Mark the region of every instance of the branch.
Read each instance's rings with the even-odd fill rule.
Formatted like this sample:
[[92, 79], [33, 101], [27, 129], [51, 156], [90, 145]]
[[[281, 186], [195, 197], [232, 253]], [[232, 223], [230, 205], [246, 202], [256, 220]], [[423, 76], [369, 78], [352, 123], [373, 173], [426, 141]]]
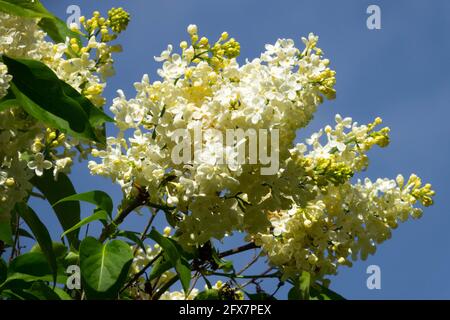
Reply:
[[14, 258], [16, 254], [16, 250], [18, 251], [20, 250], [19, 237], [20, 220], [20, 216], [18, 212], [16, 212], [16, 219], [15, 230], [13, 246], [11, 252], [10, 259], [9, 257], [9, 262], [11, 262]]
[[46, 200], [46, 198], [43, 194], [35, 192], [30, 192], [30, 194], [31, 196], [45, 200]]
[[[157, 211], [155, 212], [152, 208], [151, 211], [151, 216], [146, 226], [141, 234], [140, 239], [142, 241], [144, 241], [151, 226], [156, 216], [157, 212]], [[133, 256], [136, 256], [136, 254], [139, 248], [139, 246], [140, 245], [136, 244], [133, 252]]]
[[113, 234], [116, 229], [118, 225], [120, 225], [129, 214], [136, 209], [146, 203], [149, 196], [146, 191], [141, 191], [137, 196], [128, 206], [118, 213], [114, 220], [105, 227], [104, 228], [99, 238], [99, 242], [104, 242], [107, 238]]
[[176, 275], [173, 277], [161, 287], [151, 299], [154, 300], [158, 300], [162, 294], [168, 290], [171, 286], [177, 282], [179, 278], [178, 275]]
[[239, 253], [253, 249], [260, 248], [257, 246], [252, 242], [245, 245], [232, 249], [225, 251], [219, 254], [219, 258], [221, 258]]
[[120, 294], [121, 293], [139, 279], [154, 262], [162, 255], [162, 252], [160, 252], [146, 265], [137, 273], [135, 275], [126, 285], [125, 287], [120, 290]]
[[251, 279], [270, 278], [278, 278], [280, 277], [280, 273], [278, 271], [271, 274], [264, 274], [264, 273], [260, 275], [244, 275], [230, 274], [214, 272], [209, 273], [206, 275], [210, 275], [221, 276], [226, 277], [234, 279]]

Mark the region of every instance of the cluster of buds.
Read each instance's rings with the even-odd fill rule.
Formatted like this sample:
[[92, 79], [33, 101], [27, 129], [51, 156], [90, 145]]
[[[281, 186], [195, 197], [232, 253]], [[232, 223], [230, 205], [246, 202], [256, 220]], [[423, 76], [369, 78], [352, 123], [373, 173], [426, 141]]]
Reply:
[[98, 11], [95, 11], [90, 19], [86, 19], [84, 16], [80, 17], [80, 22], [84, 28], [87, 32], [89, 38], [90, 38], [99, 34], [101, 35], [101, 42], [109, 42], [116, 39], [119, 33], [123, 32], [127, 27], [129, 23], [130, 19], [130, 15], [122, 8], [112, 8], [108, 13], [108, 18], [102, 17]]
[[239, 300], [244, 300], [244, 295], [242, 291], [238, 290], [230, 285], [229, 283], [224, 283], [220, 280], [216, 282], [216, 283], [213, 287], [213, 289], [218, 290], [218, 294], [221, 300], [234, 300], [232, 301]]
[[318, 85], [318, 89], [327, 99], [331, 100], [335, 99], [336, 95], [336, 91], [334, 87], [336, 83], [336, 79], [335, 77], [336, 73], [335, 71], [328, 68], [323, 72], [321, 73], [316, 77], [312, 80]]
[[319, 187], [325, 186], [331, 183], [337, 186], [346, 182], [353, 177], [354, 173], [348, 166], [341, 162], [336, 162], [334, 156], [330, 156], [329, 158], [321, 158], [317, 159], [314, 168], [312, 169], [314, 173], [313, 176], [315, 181]]
[[126, 29], [130, 21], [130, 16], [128, 12], [127, 12], [122, 8], [113, 8], [108, 11], [108, 21], [110, 22], [110, 26], [113, 31], [117, 33], [120, 33]]
[[240, 44], [233, 38], [229, 38], [228, 32], [223, 32], [217, 41], [213, 44], [211, 44], [208, 38], [204, 37], [199, 38], [197, 26], [193, 25], [189, 25], [187, 30], [191, 38], [192, 47], [188, 47], [186, 40], [180, 43], [181, 48], [188, 53], [193, 49], [192, 62], [194, 63], [198, 63], [202, 61], [206, 61], [217, 71], [224, 68], [230, 60], [239, 56], [240, 52]]
[[[411, 188], [411, 195], [419, 201], [423, 205], [426, 207], [430, 206], [434, 203], [432, 197], [436, 194], [431, 188], [431, 184], [427, 183], [422, 188], [422, 182], [420, 178], [416, 175], [412, 174], [406, 184], [406, 188]], [[396, 181], [401, 185], [403, 184], [403, 177], [399, 176]]]
[[34, 140], [31, 148], [34, 153], [42, 152], [45, 148], [47, 150], [56, 148], [62, 145], [66, 139], [66, 138], [65, 134], [56, 130], [49, 128], [47, 128], [44, 135], [41, 134], [36, 136]]

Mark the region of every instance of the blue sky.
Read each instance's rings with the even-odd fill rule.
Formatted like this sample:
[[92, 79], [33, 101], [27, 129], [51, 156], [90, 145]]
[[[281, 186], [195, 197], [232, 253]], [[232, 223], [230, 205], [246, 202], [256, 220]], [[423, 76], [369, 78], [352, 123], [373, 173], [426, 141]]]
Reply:
[[[449, 37], [450, 23], [450, 2], [444, 0], [426, 1], [366, 1], [280, 0], [276, 1], [238, 0], [221, 1], [167, 0], [100, 1], [84, 0], [43, 0], [44, 4], [57, 15], [65, 20], [67, 7], [72, 4], [79, 5], [83, 15], [89, 16], [94, 9], [105, 13], [109, 7], [122, 6], [132, 14], [132, 23], [120, 39], [124, 52], [116, 56], [116, 76], [108, 82], [106, 96], [110, 102], [120, 87], [130, 97], [134, 95], [133, 83], [140, 80], [145, 72], [155, 81], [158, 64], [152, 59], [171, 43], [177, 46], [180, 41], [187, 38], [185, 30], [188, 24], [196, 23], [201, 33], [216, 39], [222, 31], [227, 31], [241, 43], [241, 61], [259, 56], [266, 43], [274, 43], [277, 38], [293, 38], [300, 46], [300, 37], [312, 32], [320, 36], [319, 44], [337, 72], [337, 99], [321, 106], [310, 127], [299, 132], [299, 139], [333, 121], [336, 112], [362, 123], [370, 121], [379, 115], [391, 129], [392, 144], [386, 149], [376, 149], [371, 152], [371, 166], [360, 177], [394, 177], [399, 173], [415, 173], [432, 184], [437, 193], [435, 206], [427, 209], [420, 220], [407, 222], [395, 230], [392, 239], [379, 246], [377, 253], [366, 261], [356, 262], [352, 268], [341, 268], [337, 277], [332, 277], [332, 288], [349, 299], [450, 299], [450, 279], [448, 273], [450, 262], [450, 216], [449, 212], [450, 196], [448, 189], [450, 145], [446, 137], [450, 136], [449, 115], [450, 89]], [[75, 164], [72, 179], [79, 192], [101, 189], [112, 194], [117, 201], [122, 198], [120, 190], [105, 179], [90, 176], [85, 163]], [[366, 286], [366, 268], [373, 263], [381, 267], [381, 290], [368, 290]], [[381, 7], [381, 30], [369, 30], [366, 26], [366, 9], [372, 3]], [[56, 238], [61, 232], [48, 206], [43, 202], [35, 201], [32, 206], [42, 215], [44, 220], [53, 225], [52, 233]], [[140, 230], [145, 217], [134, 216], [126, 224], [129, 229]], [[238, 241], [234, 240], [223, 245], [231, 248]], [[268, 284], [267, 290], [273, 289], [273, 284]], [[282, 296], [287, 292], [285, 288], [280, 291]], [[258, 265], [254, 272], [262, 269]]]

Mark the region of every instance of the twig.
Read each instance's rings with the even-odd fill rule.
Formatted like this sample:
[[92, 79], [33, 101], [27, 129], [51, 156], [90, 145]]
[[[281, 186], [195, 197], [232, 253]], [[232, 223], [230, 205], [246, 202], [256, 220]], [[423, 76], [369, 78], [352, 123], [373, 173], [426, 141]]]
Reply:
[[173, 277], [167, 282], [156, 292], [154, 296], [152, 296], [152, 300], [158, 300], [164, 292], [166, 292], [171, 286], [177, 282], [179, 278], [178, 275], [176, 275]]
[[30, 192], [30, 195], [35, 197], [38, 198], [45, 200], [46, 200], [46, 198], [43, 194], [35, 192]]
[[138, 280], [140, 276], [142, 276], [151, 265], [162, 255], [162, 252], [160, 252], [146, 265], [137, 273], [135, 275], [126, 285], [125, 287], [120, 290], [120, 294]]
[[[242, 289], [243, 288], [247, 286], [252, 283], [255, 283], [256, 285], [256, 280], [259, 278], [254, 278], [250, 280], [249, 281], [242, 285]], [[268, 269], [261, 274], [261, 276], [265, 277], [264, 276], [275, 268], [272, 267]], [[279, 278], [279, 274], [278, 272], [276, 273], [278, 276]], [[261, 278], [263, 277], [259, 277]]]
[[141, 191], [138, 195], [128, 206], [118, 213], [112, 222], [105, 226], [99, 238], [99, 242], [104, 242], [116, 229], [132, 211], [145, 204], [149, 196], [147, 192]]
[[19, 246], [19, 230], [20, 216], [17, 212], [16, 214], [16, 226], [15, 224], [16, 229], [15, 230], [14, 241], [9, 260], [10, 263], [13, 260], [16, 253], [16, 251]]
[[211, 273], [206, 274], [209, 275], [221, 276], [236, 279], [251, 279], [270, 278], [277, 278], [280, 276], [279, 272], [276, 272], [271, 274], [267, 274], [267, 272], [260, 275], [242, 275], [221, 273], [215, 272], [211, 272]]
[[200, 277], [200, 273], [198, 272], [196, 272], [193, 278], [195, 279], [193, 281], [191, 287], [185, 295], [186, 300], [187, 299], [191, 293]]
[[254, 264], [256, 263], [261, 256], [261, 255], [259, 252], [252, 260], [239, 271], [235, 274], [240, 275], [247, 270]]
[[[152, 214], [146, 226], [141, 234], [140, 239], [141, 241], [145, 241], [144, 240], [156, 216], [157, 212], [155, 212], [152, 210], [151, 209]], [[140, 245], [136, 244], [134, 249], [133, 256], [135, 256], [139, 248], [139, 246]]]
[[232, 249], [225, 251], [219, 254], [220, 259], [221, 258], [239, 253], [249, 250], [259, 248], [252, 242], [245, 245]]

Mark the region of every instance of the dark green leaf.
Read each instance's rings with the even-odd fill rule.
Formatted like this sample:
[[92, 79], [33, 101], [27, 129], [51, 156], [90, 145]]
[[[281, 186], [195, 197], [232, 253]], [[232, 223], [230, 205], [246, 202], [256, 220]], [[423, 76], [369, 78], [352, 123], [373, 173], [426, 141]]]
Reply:
[[47, 229], [41, 221], [33, 210], [25, 204], [19, 203], [16, 207], [18, 212], [23, 219], [27, 224], [31, 230], [35, 237], [52, 270], [53, 278], [55, 284], [56, 282], [57, 272], [57, 268], [56, 257], [54, 252], [51, 238]]
[[112, 214], [113, 206], [113, 202], [110, 196], [106, 193], [102, 191], [96, 190], [88, 192], [72, 195], [68, 197], [62, 199], [55, 203], [54, 206], [59, 204], [63, 202], [76, 201], [82, 201], [87, 202], [93, 204], [97, 206], [97, 208], [101, 209], [107, 212], [110, 217]]
[[289, 290], [288, 295], [288, 300], [300, 300], [300, 297], [298, 287], [294, 286]]
[[13, 245], [13, 242], [11, 224], [10, 219], [5, 217], [4, 218], [2, 217], [0, 221], [0, 240], [4, 242], [5, 244], [9, 245]]
[[217, 269], [222, 269], [225, 273], [232, 272], [234, 269], [233, 262], [231, 261], [220, 258], [216, 250], [214, 249], [213, 248], [212, 254], [212, 258], [214, 262], [217, 266]]
[[164, 237], [167, 239], [175, 246], [179, 254], [187, 260], [190, 260], [196, 257], [197, 252], [191, 252], [185, 251], [177, 241], [173, 238]]
[[126, 278], [133, 259], [133, 255], [129, 245], [122, 241], [118, 240], [114, 240], [104, 244], [92, 237], [87, 237], [82, 242], [80, 246], [80, 257], [81, 277], [89, 299], [113, 298], [117, 297], [118, 293]]
[[59, 81], [65, 94], [69, 97], [77, 101], [81, 106], [87, 115], [90, 123], [93, 127], [97, 127], [107, 122], [114, 122], [114, 120], [97, 107], [93, 106], [89, 99], [84, 96], [79, 94], [80, 93], [68, 84], [62, 81]]
[[149, 237], [159, 244], [163, 250], [164, 257], [171, 263], [172, 267], [174, 267], [180, 279], [182, 285], [185, 292], [188, 292], [190, 285], [191, 275], [191, 271], [190, 266], [187, 260], [182, 255], [172, 241], [168, 238], [163, 236], [153, 228], [149, 235]]
[[160, 245], [164, 252], [164, 256], [171, 262], [174, 267], [179, 259], [180, 260], [181, 256], [176, 247], [167, 237], [165, 237], [158, 232], [154, 227], [148, 236]]
[[0, 111], [3, 111], [11, 107], [18, 106], [19, 104], [17, 100], [15, 99], [5, 99], [7, 100], [2, 99], [0, 102]]
[[[55, 182], [52, 172], [46, 170], [41, 177], [36, 176], [32, 178], [31, 182], [42, 192], [49, 202], [52, 205], [59, 201], [59, 200], [71, 195], [76, 194], [76, 192], [69, 178], [65, 174], [61, 173], [58, 174], [58, 180]], [[64, 231], [69, 229], [80, 221], [80, 206], [78, 202], [68, 202], [59, 204], [53, 207], [58, 219], [62, 226]], [[78, 232], [73, 232], [67, 235], [69, 242], [74, 248], [78, 248]]]
[[[59, 259], [63, 259], [66, 255], [68, 250], [66, 246], [62, 243], [58, 242], [52, 242], [52, 245], [53, 251], [57, 260]], [[44, 253], [38, 243], [31, 248], [30, 252], [37, 252]]]
[[3, 298], [7, 298], [9, 300], [25, 300], [24, 298], [17, 294], [12, 290], [7, 289], [0, 292], [0, 297]]
[[43, 63], [35, 60], [23, 59], [13, 59], [3, 54], [3, 62], [8, 66], [8, 71], [13, 77], [11, 84], [11, 88], [12, 92], [21, 105], [29, 114], [52, 128], [56, 128], [73, 136], [78, 138], [97, 141], [99, 142], [92, 124], [99, 125], [111, 119], [99, 109], [94, 106], [91, 102], [67, 84], [60, 80], [54, 72]]
[[77, 230], [83, 226], [90, 223], [94, 221], [101, 220], [106, 221], [108, 220], [108, 216], [107, 212], [103, 210], [98, 210], [100, 211], [96, 211], [90, 216], [89, 216], [82, 220], [78, 223], [64, 232], [61, 236], [61, 238], [62, 238], [69, 233], [70, 233]]
[[38, 24], [44, 32], [45, 31], [52, 40], [57, 43], [64, 43], [67, 37], [70, 39], [74, 38], [77, 39], [78, 43], [81, 43], [78, 34], [72, 31], [68, 28], [66, 23], [55, 16], [53, 16], [50, 18], [45, 17], [40, 20]]
[[132, 241], [136, 244], [145, 252], [146, 250], [145, 246], [139, 235], [139, 233], [130, 231], [119, 231], [116, 235], [116, 237], [123, 237], [128, 239]]
[[71, 265], [79, 265], [79, 254], [75, 252], [70, 251], [64, 258], [63, 263], [63, 264], [66, 268]]
[[173, 267], [172, 263], [169, 261], [164, 258], [166, 257], [160, 256], [155, 262], [152, 268], [150, 273], [149, 278], [150, 281], [155, 279], [159, 277], [165, 272]]
[[213, 289], [207, 289], [199, 293], [198, 294], [194, 299], [195, 300], [221, 300], [220, 294], [219, 290]]
[[0, 284], [4, 282], [6, 280], [7, 276], [7, 265], [5, 261], [1, 258], [0, 259]]
[[[31, 253], [26, 253], [18, 256], [10, 263], [7, 274], [7, 279], [0, 286], [0, 291], [10, 288], [16, 288], [18, 287], [23, 288], [25, 283], [41, 280], [49, 282], [53, 280], [52, 270], [46, 257], [41, 252], [33, 252]], [[57, 283], [65, 283], [67, 278], [62, 267], [58, 269]]]
[[28, 289], [23, 290], [23, 293], [28, 294], [27, 300], [29, 300], [33, 298], [37, 300], [61, 300], [59, 295], [51, 288], [42, 281], [37, 281], [32, 283], [31, 287]]
[[184, 292], [186, 293], [188, 292], [190, 288], [191, 274], [191, 270], [189, 262], [184, 258], [182, 256], [177, 262], [175, 266], [175, 269], [180, 279]]
[[39, 1], [21, 0], [0, 0], [0, 11], [13, 15], [30, 18], [40, 18], [44, 17], [51, 18], [53, 17], [43, 6]]
[[16, 281], [15, 285], [8, 289], [3, 291], [3, 295], [9, 296], [11, 299], [18, 300], [67, 300], [68, 296], [70, 300], [70, 296], [61, 289], [57, 287], [53, 289], [48, 286], [44, 281], [39, 280], [32, 282], [25, 282], [19, 283]]
[[276, 299], [276, 298], [269, 294], [265, 292], [261, 292], [252, 294], [247, 293], [247, 297], [248, 296], [250, 300], [263, 301], [277, 300]]
[[8, 276], [9, 276], [15, 273], [19, 273], [28, 274], [37, 277], [43, 277], [51, 275], [52, 271], [45, 256], [39, 252], [32, 252], [23, 254], [15, 258], [10, 264], [8, 271]]
[[26, 230], [22, 228], [19, 228], [18, 233], [19, 237], [20, 236], [34, 240], [36, 239]]
[[317, 300], [345, 300], [345, 298], [333, 291], [320, 284], [316, 283], [310, 288], [310, 290], [311, 298]]
[[58, 296], [60, 300], [73, 300], [72, 298], [67, 292], [60, 288], [56, 287], [53, 290]]

